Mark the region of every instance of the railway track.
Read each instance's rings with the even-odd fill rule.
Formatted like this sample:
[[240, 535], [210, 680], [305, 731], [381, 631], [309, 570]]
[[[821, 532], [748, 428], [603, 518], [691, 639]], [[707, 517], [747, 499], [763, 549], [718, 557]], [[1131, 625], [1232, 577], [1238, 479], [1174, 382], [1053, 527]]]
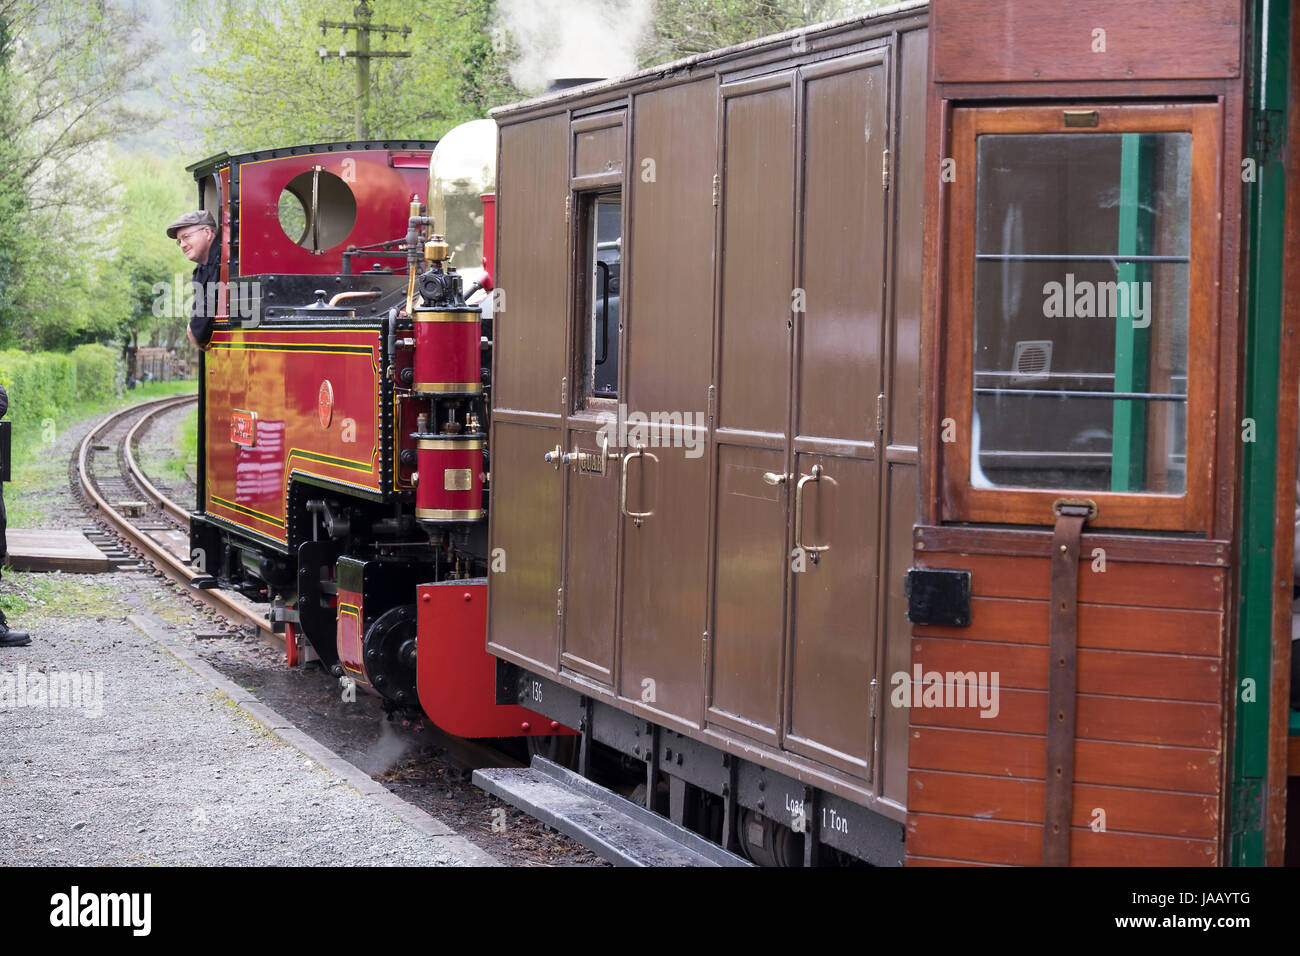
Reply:
[[80, 486], [92, 507], [126, 543], [145, 556], [163, 575], [190, 589], [191, 595], [237, 623], [254, 626], [263, 636], [282, 643], [282, 637], [273, 633], [261, 610], [237, 594], [198, 586], [209, 577], [189, 564], [189, 511], [166, 496], [143, 472], [134, 454], [135, 441], [156, 417], [197, 400], [195, 395], [147, 402], [125, 408], [109, 416], [85, 436], [77, 450], [76, 471]]

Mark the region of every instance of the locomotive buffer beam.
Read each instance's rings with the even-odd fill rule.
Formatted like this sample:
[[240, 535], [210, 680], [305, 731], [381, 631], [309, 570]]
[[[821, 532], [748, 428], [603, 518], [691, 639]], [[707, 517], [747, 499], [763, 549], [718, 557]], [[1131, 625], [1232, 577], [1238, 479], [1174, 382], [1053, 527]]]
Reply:
[[605, 860], [619, 866], [707, 866], [745, 867], [753, 864], [694, 833], [540, 756], [534, 756], [530, 768], [486, 768], [473, 771], [473, 782], [482, 789], [511, 804], [585, 846]]

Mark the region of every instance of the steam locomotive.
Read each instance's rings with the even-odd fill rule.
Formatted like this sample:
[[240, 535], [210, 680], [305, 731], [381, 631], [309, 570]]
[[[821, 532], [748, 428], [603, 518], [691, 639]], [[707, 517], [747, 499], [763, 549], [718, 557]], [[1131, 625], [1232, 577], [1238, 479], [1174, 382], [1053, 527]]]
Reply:
[[[1300, 282], [1296, 148], [1300, 17], [1266, 0], [1097, 0], [1077, 10], [1044, 0], [936, 0], [909, 3], [521, 102], [432, 142], [339, 144], [213, 158], [193, 167], [207, 209], [219, 210], [228, 307], [205, 357], [200, 501], [191, 541], [213, 581], [263, 598], [288, 647], [462, 736], [576, 735], [576, 767], [722, 849], [720, 860], [774, 863], [1215, 865], [1278, 862], [1298, 844], [1287, 822], [1287, 775], [1300, 773], [1300, 715], [1287, 709], [1299, 347], [1281, 308]], [[486, 784], [507, 799], [527, 800], [490, 775]]]
[[219, 221], [221, 256], [218, 319], [202, 365], [199, 508], [191, 517], [191, 550], [211, 585], [237, 589], [269, 605], [268, 617], [285, 639], [291, 664], [303, 655], [383, 699], [388, 709], [425, 710], [440, 726], [465, 737], [552, 733], [549, 723], [522, 708], [493, 704], [494, 665], [483, 649], [487, 553], [487, 430], [490, 412], [491, 312], [465, 298], [491, 289], [495, 128], [486, 119], [454, 129], [442, 142], [336, 143], [213, 157], [189, 167], [200, 186], [201, 202]]

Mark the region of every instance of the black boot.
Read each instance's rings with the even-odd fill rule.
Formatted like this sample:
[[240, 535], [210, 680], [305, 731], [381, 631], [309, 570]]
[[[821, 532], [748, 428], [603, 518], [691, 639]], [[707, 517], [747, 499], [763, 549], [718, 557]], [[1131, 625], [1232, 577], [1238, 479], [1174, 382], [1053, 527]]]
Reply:
[[16, 647], [29, 645], [31, 641], [30, 635], [26, 632], [9, 629], [5, 615], [0, 611], [0, 647]]

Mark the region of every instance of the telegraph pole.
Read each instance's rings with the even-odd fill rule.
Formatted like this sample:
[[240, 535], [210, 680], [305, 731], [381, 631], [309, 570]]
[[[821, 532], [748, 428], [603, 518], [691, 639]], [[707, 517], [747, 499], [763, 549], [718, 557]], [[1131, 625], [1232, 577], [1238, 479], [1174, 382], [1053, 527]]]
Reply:
[[[356, 58], [357, 91], [355, 125], [355, 139], [364, 141], [369, 136], [366, 120], [369, 98], [369, 82], [370, 60], [377, 58], [403, 58], [412, 56], [410, 51], [371, 50], [371, 33], [381, 33], [386, 40], [389, 33], [400, 34], [404, 40], [411, 32], [409, 27], [373, 23], [370, 6], [371, 0], [360, 0], [354, 10], [355, 21], [319, 21], [323, 36], [331, 29], [356, 33], [356, 50], [350, 50], [340, 47], [337, 54], [340, 59]], [[330, 54], [322, 45], [318, 52], [323, 63]]]

